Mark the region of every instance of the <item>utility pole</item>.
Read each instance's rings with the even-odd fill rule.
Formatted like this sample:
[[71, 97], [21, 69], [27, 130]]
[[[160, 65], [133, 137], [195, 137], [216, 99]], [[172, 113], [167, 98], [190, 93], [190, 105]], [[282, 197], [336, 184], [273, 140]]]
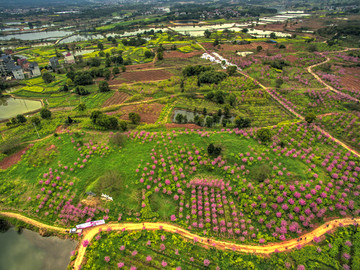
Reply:
[[33, 123], [33, 125], [37, 133], [39, 140], [40, 138], [40, 136], [36, 127], [35, 123]]

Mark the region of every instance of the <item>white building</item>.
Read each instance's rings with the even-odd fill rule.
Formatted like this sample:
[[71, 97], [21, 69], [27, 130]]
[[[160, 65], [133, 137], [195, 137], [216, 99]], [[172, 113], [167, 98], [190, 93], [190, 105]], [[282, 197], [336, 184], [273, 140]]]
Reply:
[[17, 80], [21, 80], [25, 79], [24, 73], [22, 68], [19, 66], [15, 66], [12, 70], [12, 72], [14, 76], [15, 79]]
[[37, 62], [31, 62], [28, 68], [28, 69], [30, 72], [31, 77], [34, 77], [41, 76], [41, 72], [39, 66]]
[[65, 54], [64, 57], [64, 62], [67, 64], [73, 64], [75, 63], [75, 59], [73, 55], [69, 52]]

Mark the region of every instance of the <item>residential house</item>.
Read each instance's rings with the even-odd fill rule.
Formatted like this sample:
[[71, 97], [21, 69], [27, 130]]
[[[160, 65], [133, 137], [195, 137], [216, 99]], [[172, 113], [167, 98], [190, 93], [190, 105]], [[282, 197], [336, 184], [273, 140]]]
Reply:
[[16, 66], [15, 65], [14, 61], [10, 55], [7, 55], [3, 54], [0, 58], [0, 75], [4, 76], [9, 75], [12, 73], [12, 69]]
[[75, 59], [73, 55], [69, 52], [64, 55], [64, 60], [65, 64], [73, 64], [75, 63]]
[[41, 76], [41, 72], [39, 66], [37, 62], [31, 62], [28, 68], [29, 72], [30, 70], [31, 77], [34, 77]]
[[60, 66], [59, 62], [57, 58], [58, 57], [53, 57], [49, 59], [49, 65], [53, 70], [57, 70]]
[[15, 79], [17, 80], [21, 80], [25, 79], [25, 76], [23, 70], [21, 66], [15, 66], [12, 68], [12, 72], [13, 74]]
[[21, 66], [24, 72], [25, 77], [27, 78], [31, 78], [39, 76], [41, 76], [41, 72], [37, 62], [29, 62], [24, 58], [20, 59], [18, 59], [18, 65]]

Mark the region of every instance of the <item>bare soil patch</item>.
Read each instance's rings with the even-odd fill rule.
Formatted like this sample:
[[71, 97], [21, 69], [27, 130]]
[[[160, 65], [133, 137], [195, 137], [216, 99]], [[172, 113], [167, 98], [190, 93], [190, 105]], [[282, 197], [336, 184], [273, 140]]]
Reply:
[[272, 23], [274, 24], [260, 25], [259, 25], [254, 28], [260, 30], [275, 31], [284, 31], [284, 23]]
[[188, 53], [183, 53], [179, 51], [168, 51], [164, 52], [164, 58], [189, 58], [203, 54], [203, 51], [195, 51]]
[[140, 64], [126, 66], [126, 70], [129, 71], [134, 71], [138, 70], [151, 69], [155, 67], [153, 62], [148, 63]]
[[141, 123], [155, 123], [157, 120], [164, 106], [164, 104], [156, 103], [153, 103], [149, 104], [140, 104], [125, 106], [120, 109], [116, 111], [107, 113], [109, 115], [120, 113], [121, 113], [120, 119], [127, 120], [129, 120], [128, 114], [132, 112], [137, 113], [140, 115]]
[[[285, 27], [285, 23], [275, 23], [264, 25], [259, 25], [255, 27], [255, 28], [259, 30], [276, 31], [283, 32], [288, 32], [290, 35], [292, 31], [311, 30], [316, 30], [318, 29], [326, 26], [326, 20], [328, 20], [328, 18], [311, 18], [309, 19], [303, 18], [287, 24], [286, 29]], [[302, 33], [306, 35], [310, 35], [312, 34], [306, 33]]]
[[198, 126], [199, 125], [189, 123], [185, 124], [170, 123], [166, 123], [165, 127], [170, 129], [173, 128], [179, 128], [196, 129], [204, 129], [204, 127]]
[[48, 147], [47, 147], [46, 151], [50, 151], [51, 150], [56, 149], [56, 146], [52, 144], [53, 145], [51, 145]]
[[359, 69], [354, 67], [346, 67], [342, 69], [346, 70], [345, 71], [345, 75], [340, 77], [340, 81], [342, 86], [346, 89], [358, 92], [360, 92], [360, 76]]
[[107, 106], [122, 104], [130, 95], [126, 93], [122, 92], [120, 92], [116, 91], [113, 96], [106, 100], [102, 106], [103, 107], [109, 107]]
[[[228, 44], [221, 44], [219, 50], [218, 47], [214, 48], [211, 43], [202, 43], [203, 46], [208, 50], [212, 50], [212, 51], [216, 49], [220, 54], [229, 55], [233, 55], [237, 52], [251, 51], [255, 53], [254, 56], [265, 56], [267, 52], [267, 51], [273, 54], [276, 53], [280, 53], [285, 52], [289, 53], [294, 51], [292, 44], [288, 44], [286, 45], [286, 49], [280, 49], [274, 46], [276, 45], [272, 43], [260, 42], [253, 42], [249, 44], [238, 45]], [[259, 53], [256, 51], [258, 46], [262, 46], [262, 51]]]
[[101, 201], [98, 197], [88, 196], [87, 198], [82, 200], [81, 203], [86, 206], [91, 207], [98, 207], [96, 206], [101, 205]]
[[286, 55], [285, 59], [290, 62], [293, 63], [297, 61], [298, 59], [299, 58], [294, 55]]
[[251, 51], [256, 50], [258, 46], [260, 46], [264, 49], [262, 50], [273, 49], [275, 48], [275, 45], [273, 43], [259, 42], [253, 42], [249, 44], [240, 45], [224, 44], [221, 45], [220, 51], [230, 51], [235, 52], [236, 50], [239, 51]]
[[26, 151], [31, 147], [29, 146], [28, 146], [23, 149], [11, 155], [6, 157], [2, 160], [0, 162], [0, 169], [1, 169], [5, 170], [18, 163], [21, 159], [22, 155], [26, 153]]
[[133, 81], [153, 81], [169, 79], [172, 75], [172, 74], [164, 70], [146, 70], [148, 71], [144, 71], [128, 72], [123, 74], [123, 77], [128, 80]]
[[108, 81], [109, 85], [111, 86], [118, 85], [123, 83], [140, 82], [158, 81], [163, 80], [169, 79], [172, 75], [171, 73], [167, 71], [162, 69], [157, 69], [159, 70], [152, 70], [134, 71], [122, 73], [115, 79]]
[[68, 128], [65, 128], [61, 125], [57, 127], [55, 132], [59, 134], [62, 133], [63, 133], [69, 130]]

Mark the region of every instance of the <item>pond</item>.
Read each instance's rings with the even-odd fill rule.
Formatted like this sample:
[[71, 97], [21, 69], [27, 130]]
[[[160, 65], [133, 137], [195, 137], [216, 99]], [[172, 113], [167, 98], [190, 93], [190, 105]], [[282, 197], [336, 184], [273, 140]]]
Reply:
[[232, 23], [227, 23], [229, 24], [210, 25], [204, 26], [192, 25], [194, 26], [189, 25], [185, 26], [179, 26], [171, 27], [170, 29], [174, 31], [178, 32], [182, 34], [188, 34], [192, 36], [203, 36], [206, 29], [211, 31], [214, 30], [225, 30], [223, 29], [236, 30], [236, 31], [239, 29], [233, 29], [231, 28], [236, 28], [236, 24]]
[[105, 38], [101, 35], [85, 34], [76, 34], [78, 35], [73, 35], [63, 39], [58, 43], [65, 44], [63, 43], [77, 42], [90, 40], [97, 39], [101, 39]]
[[10, 35], [0, 36], [0, 40], [10, 40], [13, 38], [23, 40], [35, 40], [48, 39], [52, 39], [56, 40], [58, 38], [64, 37], [72, 34], [74, 32], [66, 31], [41, 31], [37, 32], [36, 31], [29, 33], [14, 34]]
[[8, 119], [12, 117], [14, 117], [19, 114], [22, 114], [40, 109], [42, 105], [40, 101], [22, 99], [18, 99], [11, 97], [0, 97], [0, 120]]
[[[175, 109], [174, 112], [172, 121], [175, 123], [176, 123], [176, 117], [178, 114], [182, 114], [182, 115], [187, 117], [188, 122], [193, 123], [194, 123], [195, 112], [179, 109]], [[233, 122], [235, 118], [234, 116], [231, 117], [227, 119], [231, 121], [232, 122]], [[222, 115], [220, 119], [220, 124], [224, 116], [224, 115]], [[205, 118], [205, 119], [210, 116], [208, 114]], [[198, 113], [198, 115], [203, 115], [200, 113]]]
[[13, 228], [11, 228], [6, 231], [2, 230], [0, 232], [0, 269], [13, 270], [25, 269], [28, 270], [46, 270], [50, 269], [55, 270], [65, 270], [70, 261], [71, 251], [75, 249], [77, 242], [70, 240], [64, 240], [54, 236], [50, 237], [42, 237], [37, 233], [24, 229], [19, 233]]

